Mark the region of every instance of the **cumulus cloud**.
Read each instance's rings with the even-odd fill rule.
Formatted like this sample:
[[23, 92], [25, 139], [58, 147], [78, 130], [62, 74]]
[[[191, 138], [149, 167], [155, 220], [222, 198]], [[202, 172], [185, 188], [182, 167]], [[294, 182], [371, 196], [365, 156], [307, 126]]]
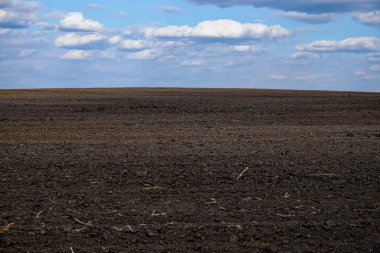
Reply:
[[355, 37], [339, 41], [331, 40], [320, 40], [314, 41], [308, 44], [299, 45], [295, 46], [297, 51], [312, 52], [331, 53], [338, 52], [354, 52], [358, 53], [365, 52], [373, 52], [380, 51], [380, 39], [373, 37]]
[[71, 31], [82, 31], [89, 32], [98, 31], [102, 29], [103, 29], [103, 25], [96, 21], [91, 20], [89, 19], [85, 19], [82, 13], [78, 12], [71, 12], [66, 15], [59, 23], [59, 28], [60, 30]]
[[36, 2], [26, 2], [14, 0], [0, 0], [0, 28], [8, 28], [13, 29], [26, 28], [30, 26], [35, 22], [37, 10], [40, 8], [40, 4]]
[[132, 53], [129, 54], [127, 58], [133, 60], [152, 60], [158, 58], [160, 54], [160, 52], [156, 50], [152, 49], [146, 49], [144, 50]]
[[278, 25], [268, 26], [264, 24], [242, 23], [232, 20], [223, 19], [219, 20], [215, 20], [205, 21], [200, 23], [194, 27], [188, 26], [169, 26], [158, 28], [146, 28], [144, 32], [147, 37], [172, 38], [214, 39], [272, 39], [285, 37], [291, 35], [290, 31]]
[[375, 11], [363, 13], [356, 13], [354, 14], [354, 18], [361, 23], [371, 26], [379, 27], [380, 29], [380, 10], [376, 11]]
[[288, 57], [291, 59], [317, 59], [321, 57], [317, 54], [312, 52], [296, 52], [292, 54]]
[[126, 40], [121, 43], [120, 48], [127, 51], [140, 51], [149, 47], [150, 45], [150, 43], [148, 41], [144, 40]]
[[317, 24], [322, 23], [326, 23], [332, 21], [336, 19], [338, 15], [335, 13], [327, 13], [313, 14], [309, 14], [305, 12], [300, 12], [291, 11], [287, 12], [281, 12], [278, 14], [279, 16], [304, 22], [309, 23]]
[[287, 11], [291, 11], [313, 13], [332, 13], [330, 12], [339, 13], [347, 12], [364, 11], [369, 11], [376, 10], [380, 9], [380, 1], [376, 0], [309, 0], [187, 0], [199, 4], [212, 4], [216, 5], [220, 7], [228, 7], [242, 5], [250, 5], [256, 7], [267, 7]]
[[29, 12], [33, 12], [37, 11], [40, 7], [40, 5], [38, 2], [32, 1], [28, 1], [10, 0], [0, 0], [0, 8], [6, 8], [21, 11]]
[[17, 29], [18, 28], [24, 28], [28, 27], [32, 24], [32, 20], [33, 18], [30, 14], [26, 13], [19, 13], [8, 10], [6, 10], [0, 9], [0, 27], [5, 28]]
[[262, 51], [262, 48], [256, 46], [250, 45], [232, 45], [234, 46], [230, 46], [231, 50], [235, 52], [257, 52]]
[[79, 50], [71, 50], [67, 52], [60, 58], [67, 60], [82, 60], [87, 59], [92, 56], [92, 53], [87, 51]]
[[181, 11], [182, 9], [180, 7], [174, 6], [157, 6], [153, 8], [155, 9], [162, 12], [169, 13], [177, 13]]
[[117, 36], [112, 36], [109, 40], [110, 44], [116, 45], [117, 44], [121, 41], [121, 36], [119, 36], [115, 35]]
[[55, 45], [58, 47], [67, 48], [86, 49], [99, 48], [104, 47], [104, 46], [107, 42], [105, 36], [97, 33], [91, 34], [90, 34], [69, 33], [62, 36], [59, 36], [55, 41]]

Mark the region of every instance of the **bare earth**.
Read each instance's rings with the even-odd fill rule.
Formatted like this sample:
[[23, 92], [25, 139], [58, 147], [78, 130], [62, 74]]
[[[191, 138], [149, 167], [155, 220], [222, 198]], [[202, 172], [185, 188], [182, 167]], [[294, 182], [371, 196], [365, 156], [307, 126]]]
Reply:
[[380, 94], [301, 91], [174, 89], [68, 89], [60, 90], [0, 91], [0, 252], [36, 252], [40, 253], [65, 252], [258, 252], [380, 252]]

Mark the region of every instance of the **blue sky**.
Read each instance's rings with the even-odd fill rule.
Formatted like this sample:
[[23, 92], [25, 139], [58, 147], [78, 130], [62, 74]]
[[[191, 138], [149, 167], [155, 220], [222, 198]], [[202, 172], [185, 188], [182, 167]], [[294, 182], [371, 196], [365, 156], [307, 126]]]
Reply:
[[380, 91], [380, 1], [376, 0], [291, 0], [275, 1], [253, 0], [152, 0], [136, 1], [114, 0], [87, 1], [83, 0], [71, 1], [46, 0], [40, 1], [0, 0], [0, 88], [91, 87], [149, 87], [223, 87], [370, 91]]

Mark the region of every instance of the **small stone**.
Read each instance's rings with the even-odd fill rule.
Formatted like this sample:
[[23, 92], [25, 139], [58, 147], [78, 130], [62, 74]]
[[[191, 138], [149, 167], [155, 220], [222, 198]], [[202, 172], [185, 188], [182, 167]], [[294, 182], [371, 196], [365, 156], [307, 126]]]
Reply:
[[0, 245], [3, 244], [7, 247], [11, 246], [13, 243], [12, 239], [7, 236], [3, 237], [5, 238], [0, 238]]
[[238, 236], [234, 235], [231, 235], [230, 238], [230, 242], [233, 243], [237, 243], [238, 241]]
[[46, 235], [47, 231], [45, 229], [41, 229], [40, 232], [41, 235]]
[[148, 229], [146, 231], [147, 236], [152, 237], [154, 237], [156, 235], [152, 230]]
[[106, 253], [110, 252], [109, 248], [104, 246], [103, 245], [100, 249], [100, 252], [102, 253]]

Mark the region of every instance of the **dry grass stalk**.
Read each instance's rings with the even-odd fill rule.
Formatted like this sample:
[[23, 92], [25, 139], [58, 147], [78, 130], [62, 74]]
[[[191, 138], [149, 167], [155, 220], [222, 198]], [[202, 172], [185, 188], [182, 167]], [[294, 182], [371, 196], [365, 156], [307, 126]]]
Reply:
[[14, 224], [14, 222], [7, 224], [0, 228], [0, 232], [6, 233], [4, 232], [9, 232], [11, 228]]
[[239, 176], [235, 179], [238, 180], [243, 177], [244, 174], [249, 168], [250, 167], [246, 167], [239, 175]]

